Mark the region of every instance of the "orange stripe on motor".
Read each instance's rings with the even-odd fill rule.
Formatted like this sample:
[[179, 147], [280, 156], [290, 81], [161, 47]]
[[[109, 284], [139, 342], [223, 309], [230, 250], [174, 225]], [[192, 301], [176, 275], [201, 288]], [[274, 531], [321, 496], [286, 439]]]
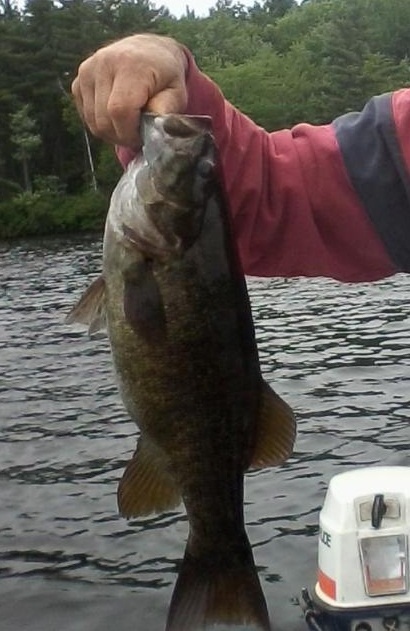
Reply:
[[336, 583], [333, 579], [326, 575], [323, 571], [319, 569], [318, 572], [318, 579], [319, 585], [323, 593], [334, 600], [336, 599]]

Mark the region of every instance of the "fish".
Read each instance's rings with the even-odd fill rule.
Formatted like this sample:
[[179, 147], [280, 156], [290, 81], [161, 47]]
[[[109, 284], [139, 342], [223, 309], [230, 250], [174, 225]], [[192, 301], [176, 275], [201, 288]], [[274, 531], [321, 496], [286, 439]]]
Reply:
[[270, 629], [269, 614], [246, 531], [244, 515], [244, 474], [250, 469], [278, 466], [291, 455], [296, 433], [294, 412], [262, 378], [249, 297], [230, 220], [230, 212], [220, 173], [219, 158], [210, 118], [175, 114], [162, 115], [142, 114], [142, 152], [128, 167], [113, 193], [105, 225], [101, 276], [95, 280], [69, 314], [67, 321], [87, 324], [91, 333], [107, 326], [114, 367], [124, 406], [140, 430], [136, 449], [118, 485], [118, 509], [125, 518], [133, 518], [175, 509], [183, 501], [188, 518], [189, 534], [169, 608], [165, 631], [197, 631], [215, 623], [244, 625], [265, 631]]

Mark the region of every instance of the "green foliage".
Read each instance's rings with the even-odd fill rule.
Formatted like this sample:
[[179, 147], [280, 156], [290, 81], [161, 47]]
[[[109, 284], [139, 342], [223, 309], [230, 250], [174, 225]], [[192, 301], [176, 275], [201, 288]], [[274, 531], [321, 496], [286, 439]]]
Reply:
[[104, 144], [99, 153], [96, 169], [96, 176], [99, 188], [105, 195], [110, 195], [118, 180], [121, 176], [123, 171], [112, 147]]
[[62, 196], [65, 192], [65, 186], [57, 176], [49, 175], [47, 176], [36, 176], [34, 179], [34, 190], [36, 193], [52, 195], [53, 196]]
[[102, 231], [108, 206], [107, 200], [100, 194], [90, 191], [81, 195], [71, 196], [62, 196], [52, 191], [30, 192], [25, 191], [17, 195], [11, 200], [0, 203], [0, 239], [6, 239], [23, 236], [48, 235], [55, 235], [63, 233], [72, 233], [88, 231]]
[[5, 201], [22, 192], [21, 186], [15, 182], [11, 180], [0, 178], [0, 201], [4, 202]]
[[11, 132], [10, 140], [15, 146], [14, 158], [15, 156], [17, 160], [21, 160], [31, 157], [35, 150], [41, 143], [41, 139], [38, 133], [36, 133], [36, 122], [29, 115], [30, 106], [27, 104], [23, 106], [13, 114], [11, 114], [10, 128]]
[[363, 89], [366, 96], [372, 94], [377, 94], [394, 90], [402, 86], [410, 85], [410, 63], [408, 58], [404, 58], [398, 63], [386, 56], [380, 53], [369, 53], [364, 60], [362, 68], [362, 73]]
[[331, 20], [332, 10], [337, 0], [318, 0], [320, 1], [308, 2], [302, 7], [287, 12], [281, 19], [274, 22], [268, 21], [264, 22], [263, 39], [271, 44], [279, 53], [285, 53], [289, 51], [291, 47], [309, 37], [313, 29]]
[[158, 9], [148, 0], [97, 0], [95, 3], [99, 23], [103, 26], [108, 38], [112, 39], [132, 34], [136, 32], [143, 32], [151, 31], [160, 17], [168, 15], [168, 13], [162, 6]]
[[31, 181], [29, 171], [29, 163], [36, 150], [41, 144], [41, 137], [36, 131], [36, 121], [30, 117], [29, 111], [30, 107], [28, 103], [18, 109], [15, 113], [11, 114], [10, 119], [10, 132], [11, 130], [10, 140], [15, 148], [12, 156], [22, 163], [25, 190], [31, 191]]
[[54, 207], [53, 216], [53, 220], [55, 227], [52, 232], [55, 233], [55, 231], [64, 232], [102, 231], [104, 226], [106, 214], [108, 209], [108, 200], [100, 193], [90, 190], [85, 193], [74, 196], [65, 196], [60, 199], [60, 203]]
[[[404, 57], [399, 63], [381, 52], [373, 52], [369, 40], [370, 27], [365, 2], [354, 2], [350, 0], [318, 0], [304, 5], [303, 10], [289, 11], [275, 26], [279, 31], [290, 25], [288, 44], [284, 53], [282, 37], [280, 48], [263, 48], [240, 67], [219, 68], [211, 74], [223, 88], [227, 97], [264, 127], [270, 130], [289, 126], [301, 121], [316, 123], [326, 123], [346, 111], [360, 109], [371, 95], [396, 89], [410, 83], [408, 58]], [[299, 27], [298, 36], [295, 24]]]
[[244, 6], [238, 4], [232, 5], [230, 0], [225, 0], [224, 3], [219, 2], [208, 18], [197, 19], [194, 17], [186, 18], [168, 25], [162, 32], [172, 35], [187, 46], [193, 53], [198, 63], [205, 71], [209, 71], [216, 67], [223, 67], [229, 64], [238, 64], [243, 63], [257, 53], [262, 42], [256, 27], [244, 12]]
[[261, 24], [265, 23], [267, 18], [273, 22], [284, 16], [292, 9], [297, 8], [297, 2], [294, 0], [267, 0], [263, 3], [255, 2], [252, 8], [250, 8], [249, 12], [251, 19]]
[[410, 3], [406, 0], [360, 0], [367, 24], [367, 39], [371, 48], [372, 52], [377, 52], [383, 54], [394, 61], [399, 62], [410, 56], [410, 40], [409, 36], [410, 14]]
[[240, 109], [268, 130], [290, 126], [301, 121], [324, 123], [349, 110], [361, 108], [370, 96], [410, 84], [410, 2], [406, 0], [306, 0], [301, 3], [291, 0], [257, 0], [249, 7], [235, 0], [216, 0], [207, 17], [199, 19], [191, 9], [178, 20], [164, 6], [145, 0], [26, 0], [26, 4], [0, 0], [0, 237], [52, 233], [101, 228], [107, 207], [106, 199], [122, 172], [112, 149], [89, 137], [91, 151], [100, 193], [91, 192], [90, 163], [84, 129], [69, 96], [71, 82], [82, 59], [106, 42], [135, 32], [152, 31], [172, 35], [193, 51], [198, 63], [220, 86], [227, 97]]

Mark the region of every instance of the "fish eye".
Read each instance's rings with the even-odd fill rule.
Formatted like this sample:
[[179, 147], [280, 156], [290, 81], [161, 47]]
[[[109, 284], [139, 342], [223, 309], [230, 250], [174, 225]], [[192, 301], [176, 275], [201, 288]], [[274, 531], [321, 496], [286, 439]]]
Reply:
[[201, 158], [198, 162], [197, 166], [197, 170], [199, 175], [204, 178], [208, 177], [212, 172], [214, 168], [214, 165], [212, 161], [208, 158]]

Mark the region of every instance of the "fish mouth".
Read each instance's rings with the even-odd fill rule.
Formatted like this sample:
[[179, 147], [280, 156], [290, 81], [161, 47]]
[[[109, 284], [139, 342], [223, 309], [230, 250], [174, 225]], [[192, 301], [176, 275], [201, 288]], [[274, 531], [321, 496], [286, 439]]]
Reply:
[[[184, 115], [174, 114], [161, 115], [154, 113], [144, 112], [141, 117], [141, 136], [144, 147], [150, 147], [153, 152], [161, 152], [165, 137], [174, 138], [185, 139], [203, 135], [208, 132], [211, 133], [212, 127], [212, 118], [209, 116]], [[151, 150], [144, 154], [149, 163]]]
[[212, 135], [212, 119], [208, 116], [192, 116], [172, 114], [161, 116], [153, 114], [143, 114], [141, 122], [141, 134], [143, 141], [143, 155], [150, 169], [155, 190], [158, 195], [179, 206], [205, 203], [213, 177], [215, 168], [215, 154], [214, 141]]
[[142, 153], [146, 162], [153, 168], [160, 164], [162, 169], [177, 156], [188, 155], [191, 160], [193, 156], [200, 156], [209, 152], [212, 144], [211, 138], [212, 120], [210, 116], [196, 116], [171, 114], [165, 115], [160, 115], [153, 113], [143, 113], [141, 117], [140, 133], [142, 140]]

